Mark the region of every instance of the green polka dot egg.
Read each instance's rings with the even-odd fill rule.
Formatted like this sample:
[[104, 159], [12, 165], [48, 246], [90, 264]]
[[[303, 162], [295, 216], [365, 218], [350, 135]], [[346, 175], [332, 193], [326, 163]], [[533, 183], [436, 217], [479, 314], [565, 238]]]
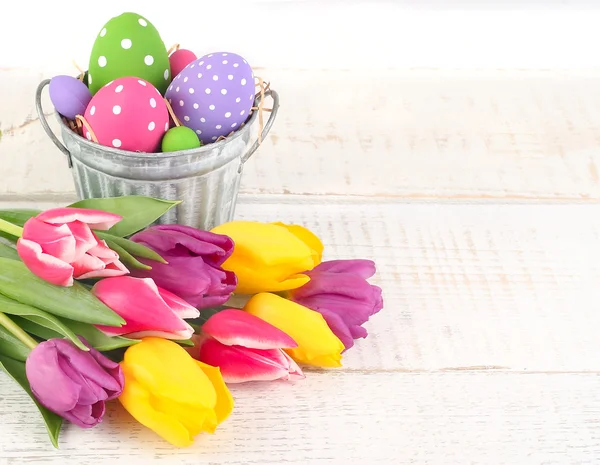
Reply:
[[106, 84], [118, 78], [131, 76], [143, 79], [154, 85], [163, 95], [172, 79], [167, 49], [157, 30], [147, 19], [136, 13], [126, 12], [109, 20], [100, 31], [93, 45], [88, 71], [88, 83], [92, 96]]

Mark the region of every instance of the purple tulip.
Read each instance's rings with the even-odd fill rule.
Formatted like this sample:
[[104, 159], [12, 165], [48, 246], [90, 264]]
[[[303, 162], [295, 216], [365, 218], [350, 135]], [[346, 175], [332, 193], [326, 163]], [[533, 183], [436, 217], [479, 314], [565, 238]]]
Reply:
[[93, 348], [92, 349], [82, 337], [82, 342], [91, 349], [87, 352], [79, 349], [72, 342], [65, 339], [51, 339], [40, 343], [31, 352], [26, 361], [26, 373], [32, 392], [43, 406], [82, 428], [90, 428], [100, 423], [105, 412], [105, 402], [117, 398], [122, 392], [124, 385], [124, 378], [120, 365], [110, 360]]
[[131, 275], [138, 277], [151, 277], [158, 286], [179, 296], [198, 309], [220, 305], [226, 302], [237, 285], [237, 278], [233, 272], [224, 270], [221, 266], [233, 253], [234, 243], [230, 237], [182, 225], [153, 225], [152, 226], [132, 236], [131, 240], [144, 245], [161, 255], [169, 264], [165, 264], [140, 258], [142, 262], [151, 266], [151, 270], [132, 269]]
[[361, 326], [368, 321], [369, 317], [381, 310], [383, 306], [382, 291], [380, 287], [368, 283], [367, 279], [374, 275], [376, 271], [375, 263], [370, 260], [335, 260], [323, 262], [310, 271], [304, 273], [310, 277], [309, 282], [301, 287], [289, 292], [289, 299], [304, 306], [321, 313], [330, 328], [343, 343], [346, 350], [354, 346], [354, 339], [367, 337], [367, 330]]

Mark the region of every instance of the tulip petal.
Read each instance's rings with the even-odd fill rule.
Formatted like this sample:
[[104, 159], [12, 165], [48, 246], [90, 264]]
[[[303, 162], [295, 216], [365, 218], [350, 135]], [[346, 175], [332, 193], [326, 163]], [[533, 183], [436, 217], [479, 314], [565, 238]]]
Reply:
[[105, 411], [105, 401], [100, 401], [93, 404], [86, 405], [84, 404], [79, 404], [71, 410], [63, 413], [62, 415], [64, 418], [82, 428], [91, 428], [100, 423]]
[[96, 247], [98, 243], [98, 239], [93, 233], [88, 225], [79, 221], [75, 221], [64, 225], [64, 226], [68, 227], [75, 240], [75, 255], [70, 262], [77, 260], [87, 252]]
[[308, 246], [312, 251], [314, 262], [314, 267], [320, 263], [321, 263], [324, 246], [320, 239], [312, 232], [303, 226], [286, 224], [279, 222], [272, 223], [285, 228]]
[[72, 264], [74, 271], [74, 279], [86, 279], [90, 277], [89, 274], [96, 272], [100, 270], [104, 269], [105, 265], [103, 261], [97, 257], [89, 254], [85, 254], [76, 261], [72, 262]]
[[219, 368], [207, 364], [196, 360], [195, 362], [202, 370], [212, 384], [216, 393], [216, 403], [214, 407], [214, 411], [216, 415], [217, 424], [220, 424], [229, 417], [232, 412], [234, 405], [234, 401], [230, 391], [226, 385]]
[[148, 278], [135, 278], [128, 276], [119, 276], [100, 280], [92, 287], [92, 293], [125, 320], [126, 324], [120, 327], [97, 326], [97, 328], [110, 335], [140, 334], [160, 334], [164, 337], [188, 339], [193, 332], [193, 328], [176, 314], [162, 298], [154, 281]]
[[67, 225], [62, 225], [58, 226], [45, 223], [37, 218], [33, 217], [24, 223], [22, 237], [23, 239], [38, 243], [41, 247], [44, 253], [51, 255], [65, 262], [70, 263], [76, 256], [76, 241]]
[[254, 381], [270, 381], [282, 379], [290, 379], [290, 369], [289, 357], [279, 349], [262, 350], [258, 349], [250, 349], [245, 347], [225, 345], [213, 339], [206, 339], [199, 348], [198, 356], [199, 360], [212, 366], [218, 366], [220, 370], [225, 383], [240, 383]]
[[321, 367], [341, 367], [341, 354], [345, 347], [341, 340], [334, 335], [321, 314], [277, 295], [269, 293], [259, 293], [252, 297], [247, 303], [244, 310], [270, 323], [291, 336], [298, 344], [298, 348], [284, 349], [292, 358], [298, 362]]
[[138, 422], [152, 430], [165, 440], [177, 447], [187, 447], [193, 444], [193, 438], [185, 427], [174, 417], [165, 413], [155, 410], [152, 404], [151, 399], [150, 392], [139, 383], [133, 375], [128, 374], [128, 369], [126, 365], [123, 368], [126, 378], [126, 382], [122, 393], [118, 400], [123, 406]]
[[207, 431], [205, 426], [207, 422], [212, 422], [210, 417], [214, 416], [214, 412], [208, 409], [200, 410], [194, 409], [192, 406], [174, 401], [166, 397], [161, 396], [160, 392], [152, 392], [152, 405], [157, 411], [162, 412], [170, 416], [175, 418], [178, 422], [182, 424], [192, 438], [202, 432]]
[[79, 398], [80, 386], [74, 383], [61, 369], [59, 363], [59, 352], [56, 346], [56, 340], [52, 339], [40, 343], [29, 355], [26, 361], [26, 376], [37, 399], [45, 406], [49, 409], [61, 415], [75, 407]]
[[51, 255], [43, 253], [41, 246], [35, 242], [20, 238], [17, 242], [17, 251], [21, 259], [30, 271], [37, 276], [54, 285], [68, 287], [73, 285], [73, 276], [74, 268], [67, 263]]
[[169, 290], [185, 300], [194, 307], [206, 306], [204, 300], [206, 295], [213, 295], [218, 294], [218, 300], [224, 299], [223, 302], [227, 301], [237, 282], [235, 276], [228, 272], [217, 269], [205, 263], [203, 257], [197, 256], [173, 256], [162, 252], [162, 256], [167, 260], [169, 264], [164, 264], [144, 259], [139, 259], [144, 263], [151, 266], [152, 270], [144, 270], [136, 269], [132, 270], [132, 275], [139, 277], [148, 277], [153, 279], [159, 287]]
[[[164, 397], [180, 403], [188, 404], [197, 410], [213, 409], [217, 401], [216, 394], [212, 384], [205, 374], [196, 364], [194, 359], [177, 343], [164, 339], [150, 337], [144, 339], [139, 343], [129, 347], [124, 356], [124, 365], [128, 367], [130, 374], [149, 390], [158, 392]], [[126, 385], [129, 380], [126, 373]]]
[[225, 309], [213, 315], [206, 321], [202, 327], [202, 331], [217, 340], [222, 344], [231, 346], [236, 345], [248, 348], [262, 349], [292, 348], [297, 347], [297, 343], [287, 334], [276, 327], [257, 317], [241, 310], [233, 309]]
[[287, 290], [299, 287], [308, 282], [309, 278], [301, 273], [315, 266], [315, 251], [302, 240], [285, 227], [274, 224], [249, 221], [232, 221], [213, 228], [212, 232], [226, 235], [232, 238], [235, 244], [233, 253], [222, 265], [223, 269], [234, 272], [237, 276], [238, 281], [236, 292], [243, 294], [251, 294], [267, 291], [273, 292]]
[[[313, 273], [321, 272], [334, 273], [347, 273], [358, 276], [361, 278], [366, 279], [370, 278], [375, 274], [376, 270], [375, 262], [367, 259], [342, 259], [338, 260], [330, 260], [321, 263], [312, 270]], [[306, 273], [310, 276], [311, 273]]]
[[73, 264], [76, 268], [75, 279], [83, 279], [122, 276], [128, 274], [129, 270], [120, 262], [118, 253], [109, 248], [104, 240], [98, 240], [97, 244], [91, 249], [79, 260]]
[[66, 207], [67, 208], [56, 208], [47, 210], [37, 215], [37, 218], [42, 221], [53, 224], [63, 224], [78, 221], [88, 224], [92, 229], [101, 230], [105, 230], [109, 229], [123, 219], [120, 215], [98, 210]]
[[96, 236], [96, 243], [93, 248], [89, 249], [88, 253], [99, 258], [105, 263], [111, 263], [119, 259], [119, 256], [117, 252], [108, 247], [106, 241], [97, 239]]
[[154, 250], [166, 253], [173, 253], [178, 252], [185, 256], [201, 256], [206, 263], [215, 266], [220, 266], [232, 253], [234, 246], [233, 240], [228, 236], [214, 233], [209, 231], [200, 230], [189, 226], [172, 224], [173, 225], [156, 225], [134, 235], [130, 239], [136, 242], [140, 242]]
[[200, 311], [178, 296], [173, 293], [168, 291], [165, 289], [158, 287], [158, 291], [160, 295], [173, 312], [181, 318], [196, 318], [200, 316]]
[[112, 373], [106, 371], [104, 366], [111, 366], [112, 362], [107, 359], [101, 365], [99, 361], [100, 357], [105, 358], [95, 349], [91, 346], [89, 351], [85, 352], [79, 349], [69, 341], [65, 339], [52, 339], [60, 354], [60, 358], [66, 359], [70, 365], [87, 379], [91, 380], [106, 389], [117, 392], [121, 390], [122, 384], [119, 378], [115, 378]]
[[59, 366], [63, 373], [69, 377], [74, 383], [78, 384], [81, 388], [79, 395], [78, 403], [85, 405], [92, 405], [93, 403], [107, 399], [107, 394], [98, 383], [91, 379], [86, 379], [81, 373], [74, 369], [68, 360], [63, 357], [59, 357]]
[[346, 324], [341, 316], [334, 312], [332, 312], [326, 309], [320, 309], [319, 311], [334, 334], [341, 340], [345, 347], [345, 350], [347, 350], [353, 346], [354, 342], [353, 337], [347, 324]]
[[[123, 389], [124, 381], [124, 376], [122, 370], [121, 365], [111, 360], [94, 348], [90, 346], [90, 350], [88, 353], [95, 359], [99, 366], [109, 374], [115, 381], [115, 385], [106, 384], [103, 386], [107, 393], [107, 401], [112, 400], [118, 397]], [[89, 345], [84, 339], [84, 343], [89, 347]]]

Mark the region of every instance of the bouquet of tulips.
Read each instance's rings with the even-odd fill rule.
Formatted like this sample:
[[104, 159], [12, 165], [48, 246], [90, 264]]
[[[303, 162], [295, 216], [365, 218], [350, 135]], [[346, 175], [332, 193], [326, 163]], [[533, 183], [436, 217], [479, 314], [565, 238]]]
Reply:
[[[40, 412], [55, 448], [63, 421], [88, 429], [102, 421], [106, 402], [116, 399], [135, 419], [175, 446], [189, 446], [200, 432], [212, 433], [232, 413], [234, 404], [229, 385], [250, 381], [303, 380], [303, 367], [341, 367], [342, 353], [368, 334], [362, 325], [383, 306], [381, 288], [366, 282], [376, 271], [371, 260], [344, 260], [322, 261], [323, 245], [316, 235], [299, 225], [234, 220], [207, 231], [176, 224], [155, 224], [159, 218], [179, 203], [135, 195], [116, 198], [86, 199], [62, 208], [45, 210], [0, 210], [0, 367], [29, 394]], [[242, 309], [228, 303], [241, 297]]]

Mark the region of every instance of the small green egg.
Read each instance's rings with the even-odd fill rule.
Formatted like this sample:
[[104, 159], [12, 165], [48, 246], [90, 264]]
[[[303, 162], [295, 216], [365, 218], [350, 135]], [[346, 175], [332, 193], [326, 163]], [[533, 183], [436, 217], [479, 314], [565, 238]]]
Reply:
[[185, 126], [180, 126], [178, 127], [174, 127], [168, 130], [163, 137], [161, 147], [162, 152], [171, 152], [201, 147], [201, 143], [195, 132], [191, 129]]

